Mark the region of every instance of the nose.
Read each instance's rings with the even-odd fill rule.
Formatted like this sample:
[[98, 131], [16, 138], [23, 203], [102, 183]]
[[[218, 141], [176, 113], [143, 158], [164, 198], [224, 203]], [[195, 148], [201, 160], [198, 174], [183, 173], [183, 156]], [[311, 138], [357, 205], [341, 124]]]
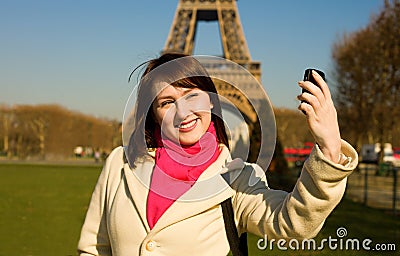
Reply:
[[183, 100], [178, 100], [175, 102], [176, 108], [176, 113], [175, 118], [176, 118], [178, 122], [180, 122], [186, 118], [186, 117], [190, 115], [190, 107], [188, 104], [184, 104], [187, 103]]

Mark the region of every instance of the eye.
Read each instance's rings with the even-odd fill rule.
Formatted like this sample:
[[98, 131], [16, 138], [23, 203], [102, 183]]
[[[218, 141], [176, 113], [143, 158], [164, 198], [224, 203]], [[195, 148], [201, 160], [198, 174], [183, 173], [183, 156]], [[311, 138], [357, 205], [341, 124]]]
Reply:
[[187, 98], [185, 99], [190, 99], [198, 96], [200, 94], [197, 92], [193, 92], [195, 93], [191, 93], [185, 97]]
[[172, 104], [175, 102], [172, 100], [167, 100], [163, 101], [158, 105], [163, 108], [164, 107], [169, 106], [167, 105]]

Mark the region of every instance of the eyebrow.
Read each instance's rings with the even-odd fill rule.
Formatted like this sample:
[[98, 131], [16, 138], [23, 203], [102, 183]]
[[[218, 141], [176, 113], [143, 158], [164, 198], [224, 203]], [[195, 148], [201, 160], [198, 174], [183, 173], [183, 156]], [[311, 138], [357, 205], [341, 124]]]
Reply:
[[[160, 97], [157, 95], [156, 99], [157, 101], [167, 99], [173, 99], [175, 98], [171, 95], [162, 96]], [[184, 90], [182, 95], [181, 97], [185, 96], [196, 88], [187, 88], [181, 87], [188, 90]]]
[[170, 99], [175, 98], [169, 95], [166, 96], [164, 96], [158, 97], [157, 95], [156, 99], [157, 101], [166, 99]]

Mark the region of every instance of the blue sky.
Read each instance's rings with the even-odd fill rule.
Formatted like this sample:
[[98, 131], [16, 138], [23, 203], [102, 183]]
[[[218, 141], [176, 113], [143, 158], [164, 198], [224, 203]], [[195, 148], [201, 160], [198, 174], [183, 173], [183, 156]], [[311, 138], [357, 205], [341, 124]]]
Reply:
[[[178, 0], [154, 0], [150, 1], [124, 0], [111, 1], [97, 0], [0, 0], [0, 104], [59, 104], [69, 109], [96, 116], [121, 120], [126, 102], [134, 83], [126, 82], [131, 70], [142, 62], [158, 56], [166, 41], [174, 16]], [[301, 79], [305, 68], [312, 66], [326, 71], [328, 82], [330, 77], [332, 44], [345, 32], [351, 32], [367, 25], [372, 14], [379, 12], [383, 5], [383, 0], [252, 0], [239, 0], [237, 4], [247, 42], [253, 60], [262, 62], [262, 83], [273, 105], [279, 107], [296, 108], [298, 103], [295, 97], [300, 92], [296, 82]], [[201, 22], [198, 29], [194, 54], [222, 55], [222, 50], [216, 22], [207, 23]]]

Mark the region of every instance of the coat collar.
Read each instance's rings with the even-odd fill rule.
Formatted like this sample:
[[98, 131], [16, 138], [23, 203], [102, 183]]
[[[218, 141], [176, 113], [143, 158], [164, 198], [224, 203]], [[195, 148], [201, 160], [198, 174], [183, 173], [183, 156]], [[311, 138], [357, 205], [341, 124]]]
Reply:
[[124, 164], [124, 171], [129, 190], [131, 196], [145, 228], [147, 232], [155, 232], [184, 219], [197, 214], [211, 207], [220, 203], [226, 199], [233, 196], [234, 192], [229, 185], [220, 174], [224, 171], [227, 163], [231, 158], [228, 148], [221, 145], [221, 153], [217, 160], [208, 167], [200, 176], [194, 185], [172, 204], [160, 218], [151, 231], [148, 225], [146, 213], [147, 201], [153, 169], [155, 164], [154, 159], [150, 159], [137, 164], [135, 169], [131, 169], [128, 164]]

